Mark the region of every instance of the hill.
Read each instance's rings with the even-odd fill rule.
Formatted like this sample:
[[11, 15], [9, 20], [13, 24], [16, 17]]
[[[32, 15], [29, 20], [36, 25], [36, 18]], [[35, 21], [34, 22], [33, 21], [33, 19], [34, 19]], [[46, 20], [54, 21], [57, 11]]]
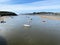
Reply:
[[5, 11], [0, 11], [0, 16], [17, 16], [17, 14], [13, 12]]
[[32, 13], [27, 13], [24, 15], [46, 15], [44, 14], [49, 15], [60, 15], [60, 13], [50, 12], [34, 12]]

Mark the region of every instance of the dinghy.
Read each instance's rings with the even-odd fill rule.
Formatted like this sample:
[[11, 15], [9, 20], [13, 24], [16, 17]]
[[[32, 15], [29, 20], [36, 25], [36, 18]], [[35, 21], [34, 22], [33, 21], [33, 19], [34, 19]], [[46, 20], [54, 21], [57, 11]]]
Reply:
[[30, 25], [26, 24], [23, 25], [26, 27], [30, 27]]
[[32, 18], [30, 19], [29, 20], [30, 16], [28, 19], [28, 20], [27, 24], [24, 24], [24, 27], [30, 27], [31, 25]]

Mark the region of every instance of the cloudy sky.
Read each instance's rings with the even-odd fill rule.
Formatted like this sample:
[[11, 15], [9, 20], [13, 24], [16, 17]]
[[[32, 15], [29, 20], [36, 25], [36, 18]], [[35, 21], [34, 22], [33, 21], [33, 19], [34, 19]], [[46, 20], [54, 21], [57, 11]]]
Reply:
[[60, 0], [0, 0], [0, 11], [10, 11], [18, 13], [22, 13], [33, 12], [37, 12], [44, 11], [49, 12], [47, 11], [52, 12], [60, 12]]

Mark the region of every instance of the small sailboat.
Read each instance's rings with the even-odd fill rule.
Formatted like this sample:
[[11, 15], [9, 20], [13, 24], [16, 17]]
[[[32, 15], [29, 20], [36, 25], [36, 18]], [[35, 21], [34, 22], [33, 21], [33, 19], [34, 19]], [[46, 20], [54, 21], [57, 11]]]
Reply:
[[23, 25], [26, 27], [30, 27], [31, 25], [31, 19], [27, 21], [29, 22], [28, 23]]
[[23, 25], [26, 27], [30, 27], [30, 25], [26, 24]]

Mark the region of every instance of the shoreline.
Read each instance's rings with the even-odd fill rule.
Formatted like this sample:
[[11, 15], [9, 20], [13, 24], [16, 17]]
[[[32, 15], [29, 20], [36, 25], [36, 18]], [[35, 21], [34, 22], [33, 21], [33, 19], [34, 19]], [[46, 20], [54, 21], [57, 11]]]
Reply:
[[60, 20], [60, 16], [55, 16], [49, 15], [51, 16], [45, 15], [39, 15], [40, 17], [53, 20]]

